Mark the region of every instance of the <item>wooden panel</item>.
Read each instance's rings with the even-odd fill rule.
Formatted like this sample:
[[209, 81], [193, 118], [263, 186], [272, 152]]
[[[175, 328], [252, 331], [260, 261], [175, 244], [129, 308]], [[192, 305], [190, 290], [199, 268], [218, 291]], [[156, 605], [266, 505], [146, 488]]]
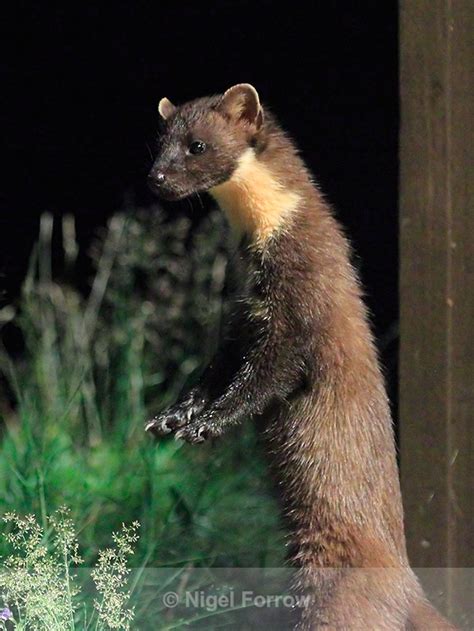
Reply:
[[[401, 469], [409, 553], [412, 564], [419, 567], [474, 567], [474, 355], [474, 0], [402, 0], [400, 14], [401, 129], [400, 138], [400, 294], [400, 419]], [[467, 586], [457, 584], [456, 572], [448, 572], [446, 587], [452, 612]]]

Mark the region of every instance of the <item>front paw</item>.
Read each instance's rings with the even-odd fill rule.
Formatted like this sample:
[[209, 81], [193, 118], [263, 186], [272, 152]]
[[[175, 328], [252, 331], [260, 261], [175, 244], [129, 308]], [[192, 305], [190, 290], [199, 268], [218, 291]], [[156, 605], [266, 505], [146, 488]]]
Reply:
[[175, 432], [175, 440], [183, 440], [192, 444], [197, 444], [218, 436], [222, 433], [222, 427], [215, 421], [210, 418], [202, 417], [195, 421], [187, 424]]
[[158, 436], [162, 436], [173, 433], [176, 440], [183, 440], [189, 443], [196, 444], [218, 436], [222, 433], [224, 424], [219, 422], [210, 414], [205, 414], [193, 420], [188, 419], [187, 415], [182, 415], [175, 410], [171, 410], [155, 417], [145, 425], [145, 429]]
[[169, 410], [154, 417], [145, 424], [145, 430], [154, 434], [157, 436], [164, 436], [176, 430], [187, 422], [188, 422], [185, 416], [181, 412]]
[[155, 416], [145, 424], [145, 430], [150, 432], [158, 436], [164, 436], [177, 430], [187, 424], [191, 423], [195, 417], [199, 414], [204, 406], [204, 400], [193, 396], [186, 401], [175, 405], [162, 413]]

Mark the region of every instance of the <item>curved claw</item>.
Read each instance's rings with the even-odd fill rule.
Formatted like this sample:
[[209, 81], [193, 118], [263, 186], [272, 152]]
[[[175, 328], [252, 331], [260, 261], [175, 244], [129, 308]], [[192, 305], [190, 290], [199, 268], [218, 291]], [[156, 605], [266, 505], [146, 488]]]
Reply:
[[[150, 431], [155, 433], [159, 435], [166, 435], [172, 432], [175, 428], [179, 426], [179, 421], [176, 417], [164, 416], [156, 416], [150, 421], [146, 423], [145, 427], [145, 431]], [[170, 421], [175, 421], [171, 423]], [[170, 424], [172, 425], [170, 428]]]
[[207, 430], [206, 426], [202, 425], [198, 428], [198, 430], [196, 436], [199, 442], [204, 441], [207, 439], [206, 430]]
[[174, 439], [178, 441], [179, 440], [184, 440], [185, 436], [183, 435], [185, 434], [184, 430], [180, 430], [176, 432], [174, 436]]
[[185, 440], [188, 442], [196, 444], [204, 442], [208, 437], [206, 434], [207, 430], [207, 426], [203, 424], [198, 427], [197, 429], [189, 427], [186, 427], [176, 432], [175, 437], [176, 440]]
[[145, 425], [145, 431], [152, 431], [156, 426], [157, 422], [157, 418], [155, 416], [152, 420], [148, 421]]

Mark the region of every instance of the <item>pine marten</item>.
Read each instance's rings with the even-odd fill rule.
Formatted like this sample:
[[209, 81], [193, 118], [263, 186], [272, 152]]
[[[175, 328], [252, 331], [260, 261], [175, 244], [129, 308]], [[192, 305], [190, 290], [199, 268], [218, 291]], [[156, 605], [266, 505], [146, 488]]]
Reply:
[[250, 84], [238, 84], [221, 95], [197, 99], [177, 107], [164, 97], [158, 105], [163, 124], [158, 156], [149, 175], [150, 185], [164, 199], [176, 200], [207, 190], [225, 213], [239, 240], [240, 287], [234, 298], [227, 332], [217, 353], [196, 387], [180, 398], [176, 404], [148, 422], [145, 428], [158, 436], [173, 433], [175, 437], [195, 444], [220, 435], [228, 428], [252, 416], [261, 426], [281, 488], [285, 515], [291, 527], [292, 561], [297, 568], [297, 588], [310, 594], [309, 606], [303, 611], [298, 629], [453, 629], [426, 600], [407, 559], [402, 506], [391, 417], [382, 376], [357, 275], [351, 263], [349, 244], [291, 140], [260, 102], [257, 92]]

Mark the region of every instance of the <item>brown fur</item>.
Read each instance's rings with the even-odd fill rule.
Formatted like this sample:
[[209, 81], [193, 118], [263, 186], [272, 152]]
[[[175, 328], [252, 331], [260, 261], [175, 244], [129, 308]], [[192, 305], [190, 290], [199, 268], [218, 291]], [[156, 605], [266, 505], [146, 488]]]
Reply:
[[[300, 629], [402, 629], [453, 628], [426, 603], [421, 589], [408, 564], [403, 526], [403, 515], [391, 418], [384, 384], [357, 277], [350, 260], [350, 248], [338, 224], [288, 137], [262, 108], [251, 90], [236, 88], [228, 96], [187, 104], [171, 124], [166, 142], [177, 142], [173, 130], [180, 116], [213, 148], [208, 161], [197, 162], [188, 175], [185, 167], [167, 186], [171, 195], [188, 190], [192, 181], [195, 190], [210, 190], [244, 239], [239, 252], [245, 275], [238, 298], [237, 314], [220, 360], [209, 367], [201, 386], [170, 410], [149, 423], [148, 428], [159, 434], [177, 430], [177, 435], [193, 442], [222, 433], [224, 427], [250, 415], [257, 416], [282, 493], [284, 509], [291, 531], [291, 558], [298, 570], [295, 588], [311, 595], [311, 605], [303, 612]], [[169, 162], [167, 155], [156, 167], [160, 169]], [[215, 134], [225, 134], [221, 142]]]

